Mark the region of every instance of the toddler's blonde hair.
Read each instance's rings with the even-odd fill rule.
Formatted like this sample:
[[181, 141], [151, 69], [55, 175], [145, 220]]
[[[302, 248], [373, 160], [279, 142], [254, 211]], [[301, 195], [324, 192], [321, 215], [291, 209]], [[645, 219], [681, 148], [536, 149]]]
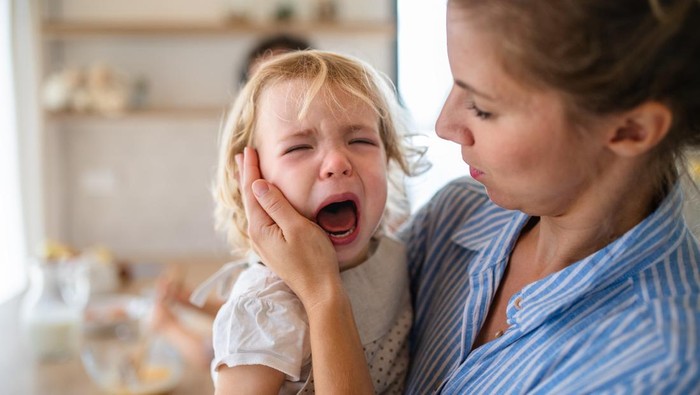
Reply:
[[393, 229], [410, 214], [403, 184], [403, 175], [411, 175], [414, 171], [407, 157], [411, 152], [420, 155], [420, 150], [409, 148], [405, 132], [405, 123], [392, 86], [388, 80], [366, 63], [351, 57], [330, 52], [315, 50], [304, 50], [277, 56], [263, 63], [238, 95], [231, 108], [223, 125], [219, 145], [218, 167], [214, 183], [215, 213], [217, 228], [225, 232], [234, 253], [244, 253], [251, 248], [247, 231], [248, 223], [245, 214], [237, 178], [238, 168], [235, 162], [235, 155], [243, 152], [245, 146], [255, 146], [254, 134], [257, 117], [257, 108], [259, 97], [266, 88], [281, 82], [300, 80], [308, 83], [308, 88], [303, 95], [299, 119], [304, 117], [311, 103], [322, 90], [327, 93], [330, 101], [338, 105], [337, 92], [343, 92], [359, 99], [369, 105], [379, 117], [379, 133], [385, 149], [388, 162], [388, 198], [380, 230], [385, 231]]

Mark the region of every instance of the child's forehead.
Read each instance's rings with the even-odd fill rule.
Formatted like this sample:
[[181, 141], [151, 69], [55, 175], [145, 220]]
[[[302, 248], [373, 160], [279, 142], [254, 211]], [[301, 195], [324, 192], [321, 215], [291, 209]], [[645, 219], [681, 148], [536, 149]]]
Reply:
[[309, 94], [310, 88], [306, 81], [298, 80], [288, 80], [275, 83], [268, 86], [261, 91], [261, 97], [256, 106], [256, 119], [253, 133], [256, 134], [271, 127], [280, 128], [286, 132], [299, 128], [316, 128], [322, 125], [329, 130], [357, 130], [374, 129], [379, 127], [379, 117], [376, 109], [365, 101], [351, 93], [331, 86], [323, 86], [315, 95]]
[[351, 93], [351, 89], [356, 92], [361, 91], [355, 87], [344, 87], [336, 83], [328, 81], [323, 82], [318, 89], [314, 89], [314, 81], [308, 79], [297, 78], [271, 82], [262, 89], [260, 96], [275, 99], [282, 99], [278, 101], [299, 105], [308, 104], [316, 100], [322, 100], [331, 103], [336, 103], [340, 108], [353, 102], [364, 101], [355, 93]]

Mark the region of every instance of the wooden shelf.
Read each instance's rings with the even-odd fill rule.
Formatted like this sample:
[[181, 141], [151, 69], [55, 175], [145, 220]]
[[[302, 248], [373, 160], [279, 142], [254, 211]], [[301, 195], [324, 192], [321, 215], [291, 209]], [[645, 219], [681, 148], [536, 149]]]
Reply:
[[215, 120], [221, 119], [225, 114], [226, 108], [205, 107], [199, 108], [164, 108], [149, 108], [134, 110], [128, 110], [120, 114], [107, 115], [94, 112], [76, 112], [72, 111], [52, 112], [46, 112], [46, 119], [49, 121], [70, 121], [93, 120], [104, 120], [108, 121], [113, 120], [151, 119], [166, 118], [172, 120], [192, 119]]
[[45, 22], [42, 27], [43, 37], [50, 40], [115, 36], [134, 36], [149, 37], [222, 35], [291, 33], [302, 34], [322, 33], [329, 34], [368, 34], [395, 35], [396, 28], [394, 22], [346, 22], [328, 23], [320, 22], [308, 23], [286, 22], [262, 24], [244, 23], [184, 23], [144, 22], [133, 23], [121, 22], [64, 22]]

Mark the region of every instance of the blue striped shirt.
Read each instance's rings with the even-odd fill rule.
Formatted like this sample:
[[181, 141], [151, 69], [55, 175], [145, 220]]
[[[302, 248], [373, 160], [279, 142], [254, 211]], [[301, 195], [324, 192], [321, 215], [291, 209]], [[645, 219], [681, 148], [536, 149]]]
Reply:
[[682, 190], [676, 186], [654, 213], [605, 248], [570, 266], [526, 286], [512, 297], [507, 308], [508, 329], [501, 337], [470, 351], [487, 313], [519, 233], [530, 217], [525, 214], [500, 208], [489, 200], [482, 186], [464, 178], [451, 182], [426, 205], [400, 233], [407, 246], [415, 318], [411, 341], [411, 365], [406, 390], [408, 394], [424, 394], [436, 391], [449, 394], [497, 394], [506, 393], [565, 394], [598, 393], [685, 394], [700, 393], [700, 249], [681, 216]]

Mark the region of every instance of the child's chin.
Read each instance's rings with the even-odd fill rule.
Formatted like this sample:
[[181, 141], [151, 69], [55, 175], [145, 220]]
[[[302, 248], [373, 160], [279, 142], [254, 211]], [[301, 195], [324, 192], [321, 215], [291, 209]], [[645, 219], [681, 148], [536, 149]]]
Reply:
[[354, 267], [365, 261], [367, 258], [367, 249], [351, 248], [347, 244], [342, 246], [334, 246], [338, 257], [339, 267], [341, 271], [350, 268]]

